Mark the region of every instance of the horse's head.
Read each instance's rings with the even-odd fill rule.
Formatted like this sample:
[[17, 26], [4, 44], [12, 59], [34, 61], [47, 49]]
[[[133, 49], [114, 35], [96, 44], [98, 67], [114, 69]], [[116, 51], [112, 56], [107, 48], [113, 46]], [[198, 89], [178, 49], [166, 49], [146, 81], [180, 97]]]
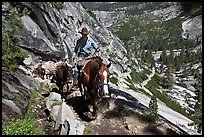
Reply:
[[73, 79], [73, 70], [74, 66], [69, 64], [67, 64], [67, 76], [69, 81], [72, 81]]
[[102, 66], [101, 64], [97, 77], [97, 79], [99, 86], [99, 92], [102, 92], [102, 94], [107, 95], [109, 94], [108, 88], [108, 84], [110, 75], [109, 69], [108, 69], [111, 65], [111, 63], [107, 65], [103, 63], [102, 62]]

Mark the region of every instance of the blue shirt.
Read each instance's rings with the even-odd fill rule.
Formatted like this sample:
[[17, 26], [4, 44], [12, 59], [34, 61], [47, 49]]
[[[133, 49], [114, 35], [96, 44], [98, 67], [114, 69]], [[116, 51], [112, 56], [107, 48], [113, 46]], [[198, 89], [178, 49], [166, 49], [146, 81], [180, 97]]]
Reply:
[[78, 55], [76, 56], [81, 56], [81, 55], [85, 57], [90, 55], [91, 54], [91, 50], [92, 48], [97, 49], [99, 47], [90, 36], [87, 36], [87, 39], [85, 45], [84, 44], [82, 38], [81, 38], [78, 40], [77, 41], [76, 46], [74, 50], [74, 52]]

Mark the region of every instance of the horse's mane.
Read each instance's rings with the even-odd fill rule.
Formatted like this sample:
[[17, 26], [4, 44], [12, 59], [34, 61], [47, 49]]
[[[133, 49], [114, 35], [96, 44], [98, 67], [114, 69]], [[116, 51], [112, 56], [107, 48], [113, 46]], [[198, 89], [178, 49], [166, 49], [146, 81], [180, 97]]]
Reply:
[[90, 59], [95, 60], [99, 60], [103, 61], [104, 60], [100, 57], [98, 56], [94, 56], [92, 57], [86, 57], [85, 60], [89, 60]]
[[91, 60], [99, 64], [99, 69], [102, 65], [102, 61], [103, 62], [102, 58], [98, 56], [94, 57], [93, 56]]

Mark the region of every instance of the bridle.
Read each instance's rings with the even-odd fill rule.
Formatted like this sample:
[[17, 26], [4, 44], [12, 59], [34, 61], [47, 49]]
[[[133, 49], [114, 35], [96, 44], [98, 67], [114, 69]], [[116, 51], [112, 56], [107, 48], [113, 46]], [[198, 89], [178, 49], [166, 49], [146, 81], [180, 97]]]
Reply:
[[99, 86], [104, 86], [105, 85], [109, 86], [109, 84], [107, 83], [100, 83]]
[[103, 86], [107, 85], [108, 86], [110, 85], [107, 83], [103, 83], [105, 82], [100, 83], [101, 81], [101, 74], [98, 74], [96, 79], [99, 84], [98, 85], [98, 96], [101, 97], [104, 95], [103, 88]]

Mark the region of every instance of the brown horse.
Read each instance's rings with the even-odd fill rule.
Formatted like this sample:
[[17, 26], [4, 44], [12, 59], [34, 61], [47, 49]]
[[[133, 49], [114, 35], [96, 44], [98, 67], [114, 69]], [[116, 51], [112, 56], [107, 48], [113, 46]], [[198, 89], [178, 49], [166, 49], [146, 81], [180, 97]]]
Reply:
[[[93, 106], [93, 110], [92, 115], [94, 120], [97, 116], [97, 112], [98, 108], [97, 103], [99, 97], [101, 97], [101, 95], [109, 94], [108, 87], [108, 85], [110, 73], [108, 68], [109, 68], [111, 64], [107, 65], [103, 63], [103, 60], [99, 57], [92, 57], [85, 65], [82, 69], [80, 74], [78, 78], [80, 91], [82, 95], [84, 98], [85, 100], [89, 95], [90, 97], [91, 105]], [[84, 93], [82, 87], [82, 85], [84, 88]]]
[[35, 68], [33, 72], [37, 74], [37, 76], [38, 74], [40, 78], [44, 79], [45, 71], [44, 67], [43, 69], [42, 66], [43, 65], [40, 65], [36, 68]]
[[57, 66], [56, 65], [55, 74], [53, 76], [52, 83], [55, 79], [56, 83], [56, 84], [59, 88], [59, 92], [62, 94], [63, 93], [64, 85], [67, 85], [67, 91], [66, 93], [70, 92], [69, 91], [69, 87], [68, 83], [71, 76], [72, 78], [72, 68], [70, 67], [65, 63], [61, 64]]

